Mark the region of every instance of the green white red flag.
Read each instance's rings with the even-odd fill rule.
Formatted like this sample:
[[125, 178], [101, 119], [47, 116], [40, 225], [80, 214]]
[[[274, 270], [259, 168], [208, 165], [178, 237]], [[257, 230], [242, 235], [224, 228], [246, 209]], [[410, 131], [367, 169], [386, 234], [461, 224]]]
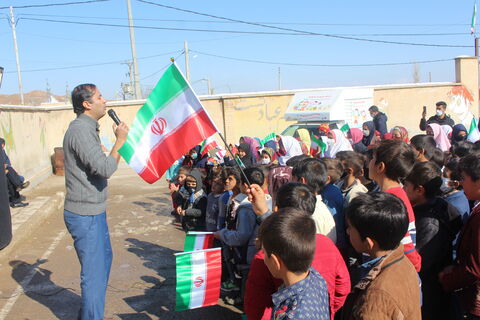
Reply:
[[[318, 147], [318, 151], [321, 153], [324, 153], [326, 149], [327, 145], [326, 144], [321, 138], [322, 137], [318, 137], [313, 134], [312, 133], [311, 138], [312, 143], [316, 145]], [[314, 147], [312, 144], [312, 148], [314, 148]]]
[[468, 133], [467, 140], [472, 142], [474, 143], [479, 140], [480, 140], [480, 133], [478, 128], [478, 124], [476, 119], [475, 116], [473, 116]]
[[350, 129], [349, 125], [347, 124], [349, 123], [347, 123], [343, 125], [340, 129], [342, 132], [347, 133]]
[[218, 147], [218, 145], [213, 136], [211, 136], [204, 140], [201, 144], [201, 150], [200, 152], [202, 156], [207, 153], [211, 154], [210, 153], [210, 152]]
[[476, 25], [476, 2], [474, 5], [472, 17], [471, 24], [471, 34], [474, 34], [475, 33]]
[[200, 250], [191, 252], [175, 253], [176, 261], [176, 311], [198, 308], [217, 304], [220, 296], [221, 270], [221, 248], [213, 248], [215, 249]]
[[152, 183], [158, 180], [175, 161], [192, 148], [218, 131], [208, 114], [175, 63], [173, 63], [162, 76], [154, 89], [138, 112], [132, 124], [125, 144], [118, 151], [128, 164], [148, 183]]
[[214, 236], [212, 232], [203, 232], [189, 231], [186, 235], [184, 246], [184, 252], [199, 250], [209, 249], [213, 247]]

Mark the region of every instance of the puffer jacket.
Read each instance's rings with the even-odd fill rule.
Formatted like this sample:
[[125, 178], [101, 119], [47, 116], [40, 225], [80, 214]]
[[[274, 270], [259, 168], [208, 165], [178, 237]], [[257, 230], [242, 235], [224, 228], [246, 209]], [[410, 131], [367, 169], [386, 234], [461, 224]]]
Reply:
[[400, 245], [398, 248], [391, 252], [377, 263], [363, 279], [359, 281], [350, 294], [344, 307], [343, 319], [384, 319], [407, 320], [421, 320], [420, 297], [420, 289], [418, 276], [412, 264], [403, 253], [403, 245]]

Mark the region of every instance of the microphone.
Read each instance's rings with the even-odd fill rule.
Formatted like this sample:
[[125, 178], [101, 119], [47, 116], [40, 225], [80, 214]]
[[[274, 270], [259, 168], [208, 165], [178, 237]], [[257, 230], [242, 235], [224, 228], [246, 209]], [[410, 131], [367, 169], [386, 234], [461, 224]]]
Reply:
[[115, 123], [117, 125], [121, 124], [119, 123], [121, 122], [116, 113], [113, 109], [109, 109], [108, 112], [108, 114], [112, 119]]

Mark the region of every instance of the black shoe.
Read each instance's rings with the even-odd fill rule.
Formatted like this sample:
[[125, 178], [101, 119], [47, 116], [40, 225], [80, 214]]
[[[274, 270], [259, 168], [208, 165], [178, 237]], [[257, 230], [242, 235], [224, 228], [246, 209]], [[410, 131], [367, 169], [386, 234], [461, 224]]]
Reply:
[[25, 202], [24, 202], [18, 201], [20, 202], [16, 202], [10, 203], [10, 207], [14, 208], [25, 207], [29, 205], [29, 203]]
[[26, 181], [22, 183], [20, 187], [22, 188], [20, 189], [23, 189], [27, 188], [30, 184], [30, 182], [28, 181]]

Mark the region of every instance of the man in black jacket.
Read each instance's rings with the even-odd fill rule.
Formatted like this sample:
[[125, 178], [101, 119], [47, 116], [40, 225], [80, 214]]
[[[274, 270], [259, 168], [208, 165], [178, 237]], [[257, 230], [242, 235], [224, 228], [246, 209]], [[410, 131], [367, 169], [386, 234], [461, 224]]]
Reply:
[[426, 110], [423, 111], [419, 126], [421, 131], [425, 131], [427, 127], [428, 124], [435, 123], [441, 125], [448, 125], [452, 127], [456, 124], [455, 123], [446, 112], [447, 105], [444, 101], [440, 101], [436, 103], [436, 114], [435, 116], [431, 116], [427, 121], [426, 118]]
[[388, 119], [385, 113], [380, 112], [378, 107], [374, 105], [369, 108], [369, 110], [370, 114], [373, 119], [375, 130], [380, 132], [382, 138], [388, 131], [386, 123]]

